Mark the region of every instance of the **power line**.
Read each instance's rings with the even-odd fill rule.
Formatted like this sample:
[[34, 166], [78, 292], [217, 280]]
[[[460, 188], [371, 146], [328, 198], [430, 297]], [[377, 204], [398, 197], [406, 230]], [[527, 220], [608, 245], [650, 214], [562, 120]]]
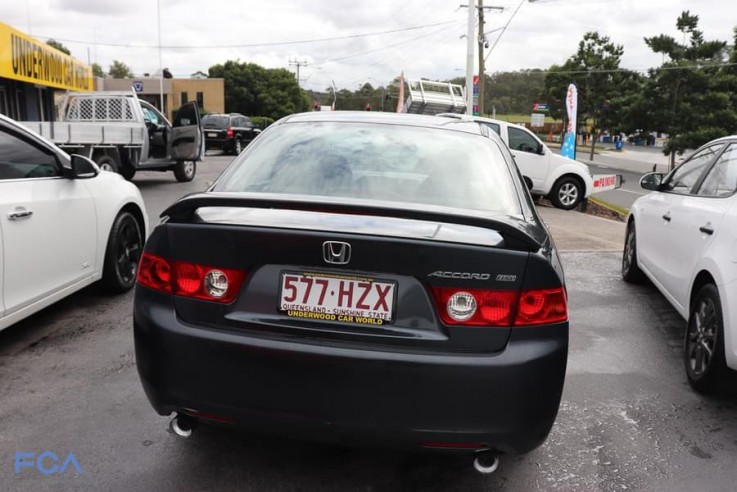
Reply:
[[[180, 46], [160, 46], [163, 49], [175, 50], [176, 49], [218, 49], [280, 46], [343, 40], [375, 36], [422, 29], [455, 23], [457, 21], [445, 21], [430, 24], [407, 27], [390, 30], [331, 37], [302, 40], [258, 43], [227, 45], [202, 45]], [[140, 45], [109, 43], [92, 43], [84, 41], [38, 35], [36, 37], [51, 39], [67, 43], [92, 44], [99, 46], [137, 48], [149, 49], [154, 48], [159, 48], [158, 45]]]
[[[455, 26], [448, 26], [420, 36], [393, 44], [384, 46], [380, 48], [352, 54], [333, 59], [329, 59], [318, 63], [313, 63], [312, 66], [316, 66], [325, 65], [332, 62], [340, 61], [351, 58], [373, 54], [399, 46], [405, 46], [419, 40], [434, 36], [448, 30]], [[320, 82], [311, 82], [310, 85], [316, 85]], [[344, 78], [349, 79], [355, 75], [351, 74], [351, 75]], [[454, 24], [458, 24], [458, 22], [454, 22]]]
[[496, 46], [499, 42], [504, 33], [506, 32], [507, 28], [526, 0], [521, 0], [515, 10], [510, 17], [507, 22], [501, 30], [501, 32], [498, 36], [494, 43], [491, 47], [488, 54], [484, 57], [484, 61], [488, 58]]
[[[409, 40], [401, 41], [401, 42], [375, 49], [357, 53], [347, 55], [336, 58], [326, 60], [317, 64], [320, 65], [332, 62], [341, 61], [350, 58], [361, 56], [378, 52], [382, 51], [409, 43], [435, 35], [449, 28], [447, 27], [436, 31], [413, 38]], [[452, 24], [458, 24], [458, 22], [453, 21]]]

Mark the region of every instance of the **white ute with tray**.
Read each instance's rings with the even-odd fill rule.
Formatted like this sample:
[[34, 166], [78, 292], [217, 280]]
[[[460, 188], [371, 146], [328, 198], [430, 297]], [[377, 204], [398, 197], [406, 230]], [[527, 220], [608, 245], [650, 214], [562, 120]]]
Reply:
[[60, 107], [59, 121], [47, 122], [25, 121], [20, 123], [51, 141], [67, 152], [86, 156], [96, 162], [101, 169], [119, 173], [129, 180], [139, 171], [172, 171], [179, 182], [189, 182], [195, 177], [196, 163], [202, 160], [204, 153], [204, 143], [200, 121], [199, 109], [193, 100], [180, 107], [172, 124], [153, 106], [145, 101], [138, 99], [134, 91], [124, 92], [100, 91], [85, 93], [71, 92], [65, 95]]

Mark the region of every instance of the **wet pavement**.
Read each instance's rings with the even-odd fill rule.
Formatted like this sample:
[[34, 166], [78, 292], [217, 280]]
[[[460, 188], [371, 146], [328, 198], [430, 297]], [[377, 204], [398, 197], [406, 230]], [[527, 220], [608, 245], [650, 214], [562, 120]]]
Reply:
[[[630, 286], [619, 278], [618, 223], [598, 223], [584, 234], [589, 219], [552, 209], [542, 211], [561, 249], [570, 295], [571, 341], [567, 378], [558, 419], [546, 444], [525, 456], [502, 458], [498, 472], [487, 477], [474, 472], [469, 458], [339, 448], [249, 436], [223, 429], [201, 427], [190, 440], [177, 439], [167, 429], [167, 419], [153, 413], [138, 382], [132, 345], [131, 294], [110, 298], [91, 287], [0, 333], [0, 490], [105, 490], [109, 491], [272, 490], [538, 490], [611, 491], [634, 490], [733, 490], [737, 472], [737, 394], [708, 398], [694, 393], [685, 381], [681, 352], [684, 322], [652, 286]], [[182, 186], [168, 173], [136, 176], [153, 219], [163, 207], [185, 192], [201, 190], [230, 159], [210, 156], [193, 183]], [[15, 452], [41, 453], [48, 449], [62, 458], [73, 452], [84, 473], [78, 475], [71, 466], [65, 472], [46, 475], [31, 466], [14, 473]], [[592, 237], [588, 244], [574, 234]]]

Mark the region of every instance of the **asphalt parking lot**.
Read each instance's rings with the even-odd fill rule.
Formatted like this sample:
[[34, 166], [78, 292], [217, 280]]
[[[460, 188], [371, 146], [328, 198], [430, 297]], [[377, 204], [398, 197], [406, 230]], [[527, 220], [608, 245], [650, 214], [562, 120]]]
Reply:
[[[562, 254], [570, 297], [571, 342], [566, 384], [558, 419], [546, 444], [524, 457], [503, 457], [498, 472], [484, 477], [473, 470], [470, 459], [443, 455], [414, 455], [382, 450], [346, 449], [239, 434], [226, 429], [202, 428], [189, 440], [178, 439], [167, 430], [168, 419], [154, 414], [139, 384], [133, 351], [131, 310], [132, 294], [110, 298], [92, 286], [0, 333], [0, 490], [151, 490], [164, 491], [215, 490], [649, 490], [734, 490], [737, 456], [737, 395], [706, 398], [689, 389], [682, 366], [681, 351], [684, 323], [653, 287], [626, 285], [618, 275], [624, 224], [556, 209], [541, 209]], [[177, 183], [170, 173], [141, 173], [133, 180], [142, 190], [152, 224], [164, 207], [183, 194], [203, 189], [228, 163], [231, 157], [209, 155], [192, 183]], [[62, 460], [72, 452], [83, 473], [70, 466], [62, 473], [45, 474], [32, 466], [15, 471], [16, 452], [38, 454], [52, 450]]]

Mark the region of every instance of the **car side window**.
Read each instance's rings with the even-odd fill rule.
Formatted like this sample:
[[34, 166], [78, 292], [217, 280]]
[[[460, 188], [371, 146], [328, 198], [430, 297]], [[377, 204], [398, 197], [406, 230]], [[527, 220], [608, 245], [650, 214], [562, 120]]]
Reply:
[[0, 128], [0, 180], [55, 177], [62, 175], [57, 159], [53, 152], [19, 137]]
[[254, 126], [251, 120], [247, 117], [243, 117], [242, 120], [242, 126], [248, 128], [250, 128]]
[[164, 123], [156, 112], [146, 106], [142, 105], [142, 109], [144, 116], [145, 121], [154, 125], [158, 127], [163, 125]]
[[497, 133], [497, 135], [501, 136], [500, 130], [500, 126], [498, 124], [494, 123], [484, 122], [480, 123], [486, 126], [490, 129]]
[[730, 196], [737, 191], [737, 144], [732, 144], [724, 150], [724, 151], [709, 172], [700, 187], [697, 193], [699, 196], [720, 197]]
[[688, 160], [675, 169], [667, 179], [663, 185], [663, 191], [668, 191], [680, 194], [689, 194], [707, 167], [713, 160], [725, 144], [717, 144], [706, 148], [694, 155]]
[[539, 146], [539, 144], [532, 135], [525, 131], [517, 128], [508, 127], [509, 146], [511, 150], [516, 150], [533, 153], [536, 153]]

